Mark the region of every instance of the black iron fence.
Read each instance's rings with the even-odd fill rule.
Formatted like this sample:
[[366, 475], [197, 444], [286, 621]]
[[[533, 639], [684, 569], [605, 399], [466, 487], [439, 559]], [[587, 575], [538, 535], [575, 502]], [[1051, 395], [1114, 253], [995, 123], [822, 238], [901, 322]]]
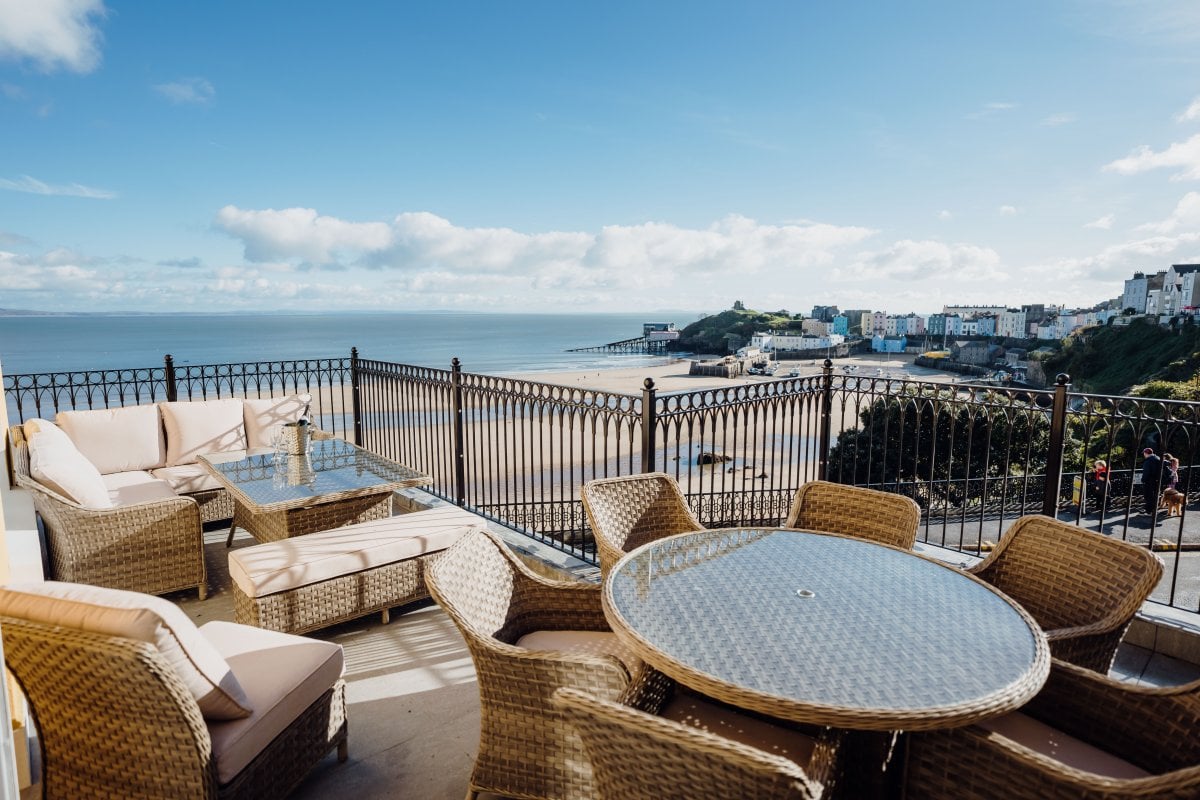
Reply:
[[[661, 470], [677, 478], [699, 519], [708, 526], [779, 523], [800, 484], [818, 478], [907, 494], [923, 508], [921, 541], [971, 554], [983, 552], [1015, 518], [1028, 513], [1048, 513], [1163, 552], [1169, 575], [1153, 599], [1193, 611], [1200, 610], [1200, 553], [1200, 524], [1190, 522], [1187, 508], [1155, 529], [1146, 513], [1140, 479], [1143, 446], [1178, 456], [1177, 490], [1189, 495], [1200, 433], [1200, 404], [1070, 393], [1065, 377], [1046, 391], [834, 374], [830, 362], [816, 375], [693, 391], [662, 393], [648, 379], [640, 394], [624, 394], [462, 372], [457, 359], [448, 371], [362, 359], [353, 350], [349, 358], [176, 367], [168, 356], [162, 368], [4, 376], [6, 397], [12, 422], [71, 408], [94, 408], [164, 400], [311, 393], [319, 425], [432, 476], [432, 492], [589, 560], [595, 551], [578, 498], [579, 487], [592, 478]], [[1109, 480], [1099, 493], [1090, 473], [1096, 459], [1107, 461]]]

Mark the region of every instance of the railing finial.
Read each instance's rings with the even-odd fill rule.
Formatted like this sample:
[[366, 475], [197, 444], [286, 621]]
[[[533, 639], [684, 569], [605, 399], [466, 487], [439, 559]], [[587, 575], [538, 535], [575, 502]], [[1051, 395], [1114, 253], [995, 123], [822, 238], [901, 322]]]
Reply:
[[1070, 376], [1066, 373], [1059, 373], [1056, 377], [1056, 385], [1061, 386], [1067, 386], [1070, 382]]
[[652, 391], [655, 389], [655, 384], [653, 378], [647, 377], [644, 381], [643, 385], [644, 389]]

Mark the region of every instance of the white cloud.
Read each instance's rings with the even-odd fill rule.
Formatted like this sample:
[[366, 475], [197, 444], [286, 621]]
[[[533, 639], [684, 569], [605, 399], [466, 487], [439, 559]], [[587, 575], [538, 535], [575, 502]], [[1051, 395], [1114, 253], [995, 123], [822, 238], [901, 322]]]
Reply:
[[0, 0], [0, 58], [32, 61], [41, 71], [50, 72], [62, 68], [79, 73], [91, 72], [99, 63], [101, 34], [97, 25], [107, 12], [101, 0]]
[[1016, 109], [1019, 104], [1008, 102], [990, 102], [985, 104], [979, 109], [966, 115], [967, 119], [981, 119], [999, 113]]
[[953, 215], [949, 210], [943, 209], [937, 213], [937, 218], [944, 221], [952, 219]]
[[1110, 230], [1115, 220], [1115, 215], [1110, 213], [1090, 222], [1084, 224], [1083, 228]]
[[214, 222], [218, 227], [243, 241], [246, 258], [251, 261], [266, 261], [295, 258], [316, 264], [335, 264], [342, 252], [370, 252], [384, 249], [391, 244], [391, 228], [385, 223], [349, 223], [332, 217], [320, 216], [312, 209], [295, 208], [279, 210], [243, 210], [231, 205], [220, 209]]
[[191, 77], [168, 83], [155, 85], [155, 90], [173, 103], [178, 104], [207, 105], [215, 99], [215, 89], [209, 81], [203, 78]]
[[834, 271], [836, 277], [849, 280], [886, 280], [910, 283], [915, 281], [941, 287], [947, 284], [977, 285], [979, 281], [1003, 280], [1007, 277], [1001, 266], [1000, 255], [991, 249], [967, 244], [951, 244], [930, 240], [919, 241], [901, 240], [884, 250], [860, 254], [852, 264]]
[[1017, 207], [1010, 205], [1003, 205], [999, 207], [998, 212], [1001, 216], [1013, 216], [1019, 213], [1019, 209]]
[[1136, 174], [1154, 169], [1166, 167], [1183, 167], [1181, 171], [1172, 176], [1172, 180], [1200, 179], [1200, 133], [1183, 142], [1172, 144], [1163, 151], [1156, 152], [1146, 145], [1139, 146], [1128, 156], [1105, 165], [1104, 170], [1126, 175]]
[[0, 178], [0, 189], [43, 195], [80, 197], [94, 199], [112, 199], [117, 197], [117, 193], [107, 190], [95, 188], [76, 183], [65, 185], [51, 185], [27, 175], [17, 180]]
[[518, 287], [565, 292], [589, 292], [611, 301], [630, 291], [691, 291], [689, 282], [703, 276], [773, 272], [784, 276], [797, 269], [832, 264], [839, 248], [859, 243], [875, 233], [867, 228], [816, 223], [767, 225], [734, 214], [700, 230], [653, 222], [631, 226], [607, 226], [595, 233], [562, 231], [528, 234], [505, 228], [464, 228], [428, 212], [402, 213], [391, 222], [356, 223], [318, 215], [313, 209], [246, 211], [229, 205], [218, 213], [215, 225], [243, 241], [247, 259], [254, 261], [299, 260], [309, 264], [346, 269], [361, 268], [405, 273], [400, 280], [405, 291], [423, 291], [452, 282], [476, 291], [481, 284], [504, 284], [520, 298]]
[[1194, 192], [1188, 192], [1178, 203], [1169, 217], [1161, 221], [1142, 224], [1135, 230], [1164, 234], [1169, 234], [1182, 227], [1193, 228], [1200, 228], [1200, 193]]
[[1114, 295], [1119, 289], [1122, 281], [1130, 277], [1134, 271], [1146, 271], [1148, 264], [1177, 262], [1177, 258], [1183, 258], [1190, 261], [1197, 256], [1196, 248], [1200, 245], [1200, 233], [1189, 232], [1173, 236], [1156, 236], [1117, 244], [1106, 248], [1099, 253], [1091, 256], [1059, 260], [1051, 264], [1032, 265], [1024, 270], [1031, 280], [1042, 280], [1046, 274], [1054, 274], [1056, 284], [1077, 280], [1083, 285], [1093, 288], [1098, 280], [1112, 282]]
[[1045, 127], [1058, 127], [1075, 122], [1077, 118], [1075, 114], [1071, 113], [1054, 113], [1042, 119], [1039, 124]]
[[1187, 108], [1176, 117], [1177, 121], [1182, 122], [1190, 120], [1200, 119], [1200, 97], [1196, 97]]

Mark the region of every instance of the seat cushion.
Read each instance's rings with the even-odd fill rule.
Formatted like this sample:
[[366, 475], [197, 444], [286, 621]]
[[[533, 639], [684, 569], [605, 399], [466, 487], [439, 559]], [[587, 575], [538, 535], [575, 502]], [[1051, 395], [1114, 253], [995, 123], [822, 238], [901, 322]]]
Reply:
[[28, 440], [30, 476], [48, 489], [86, 508], [103, 509], [112, 507], [113, 503], [100, 473], [92, 462], [85, 457], [65, 435], [58, 431], [58, 435], [47, 430], [33, 434]]
[[342, 646], [320, 640], [215, 620], [200, 627], [200, 633], [230, 665], [246, 693], [255, 712], [243, 719], [209, 724], [219, 783], [225, 784], [237, 776], [260, 752], [342, 677], [344, 665]]
[[1066, 765], [1085, 772], [1117, 779], [1134, 779], [1148, 777], [1150, 773], [1123, 759], [1087, 743], [1020, 712], [1014, 712], [978, 723], [979, 727], [1002, 736]]
[[229, 551], [228, 559], [231, 578], [243, 593], [250, 597], [261, 597], [445, 549], [474, 527], [483, 525], [481, 518], [452, 505], [351, 525], [346, 527]]
[[515, 646], [530, 650], [554, 651], [578, 654], [614, 656], [624, 665], [629, 673], [633, 674], [641, 664], [641, 660], [630, 650], [621, 643], [614, 633], [609, 632], [572, 630], [538, 630], [522, 636], [515, 642]]
[[277, 398], [247, 399], [243, 401], [244, 421], [248, 448], [264, 448], [272, 446], [271, 430], [286, 423], [297, 422], [311, 402], [311, 395], [303, 394]]
[[189, 494], [202, 491], [209, 491], [223, 488], [221, 484], [208, 468], [199, 463], [194, 463], [156, 469], [150, 474], [168, 483], [177, 494]]
[[139, 405], [118, 408], [59, 412], [55, 421], [70, 437], [77, 447], [102, 474], [139, 470], [149, 470], [165, 465], [165, 449], [158, 405]]
[[79, 584], [48, 581], [39, 583], [13, 584], [0, 588], [0, 614], [73, 629], [126, 638], [153, 644], [187, 687], [207, 719], [234, 719], [249, 715], [251, 706], [232, 669], [180, 608], [168, 600], [136, 592]]
[[156, 478], [150, 473], [141, 471], [115, 473], [101, 477], [113, 505], [119, 507], [160, 500], [177, 498], [177, 494], [167, 482]]
[[772, 754], [786, 758], [801, 766], [810, 763], [816, 741], [803, 733], [727, 706], [679, 685], [672, 698], [660, 714], [664, 718], [717, 735]]
[[161, 407], [166, 436], [166, 467], [194, 463], [200, 454], [212, 452], [224, 452], [247, 449], [243, 414], [243, 401], [239, 399], [226, 399], [188, 402], [162, 402]]

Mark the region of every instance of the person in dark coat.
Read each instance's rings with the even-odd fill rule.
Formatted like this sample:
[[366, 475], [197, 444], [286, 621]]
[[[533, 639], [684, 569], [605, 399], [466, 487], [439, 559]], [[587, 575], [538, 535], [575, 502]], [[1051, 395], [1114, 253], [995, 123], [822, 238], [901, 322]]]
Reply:
[[1144, 459], [1141, 470], [1141, 483], [1146, 512], [1154, 518], [1158, 509], [1163, 469], [1162, 459], [1150, 448], [1144, 448], [1143, 453]]

